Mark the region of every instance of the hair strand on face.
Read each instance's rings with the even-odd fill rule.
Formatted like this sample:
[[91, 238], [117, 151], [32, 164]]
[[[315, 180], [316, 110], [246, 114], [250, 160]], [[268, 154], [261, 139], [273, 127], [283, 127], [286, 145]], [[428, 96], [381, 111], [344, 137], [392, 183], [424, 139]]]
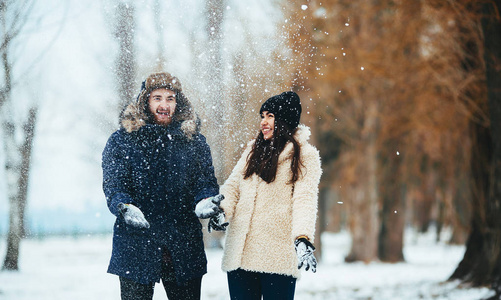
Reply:
[[294, 135], [297, 129], [290, 130], [287, 124], [278, 119], [275, 120], [274, 135], [270, 140], [265, 140], [262, 132], [260, 132], [249, 154], [244, 174], [244, 180], [255, 174], [262, 178], [265, 182], [270, 183], [275, 180], [278, 166], [279, 156], [286, 146], [287, 142], [291, 142], [293, 146], [293, 153], [291, 159], [291, 168], [292, 176], [289, 183], [295, 183], [299, 178], [302, 163], [300, 157], [300, 146]]

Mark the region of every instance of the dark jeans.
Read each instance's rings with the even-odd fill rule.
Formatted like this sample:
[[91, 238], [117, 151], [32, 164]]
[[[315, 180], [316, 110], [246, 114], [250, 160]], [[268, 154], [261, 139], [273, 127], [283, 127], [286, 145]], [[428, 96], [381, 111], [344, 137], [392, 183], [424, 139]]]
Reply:
[[[164, 255], [161, 280], [167, 295], [168, 299], [177, 300], [200, 300], [201, 296], [201, 285], [202, 277], [191, 280], [186, 282], [180, 283], [177, 282], [174, 274], [174, 270], [168, 252], [164, 252]], [[121, 300], [151, 300], [153, 297], [155, 283], [147, 284], [141, 284], [129, 279], [120, 276]]]
[[295, 288], [296, 282], [296, 278], [289, 276], [276, 274], [252, 272], [239, 269], [227, 273], [230, 296], [231, 300], [260, 300], [262, 295], [263, 300], [290, 300], [294, 299]]

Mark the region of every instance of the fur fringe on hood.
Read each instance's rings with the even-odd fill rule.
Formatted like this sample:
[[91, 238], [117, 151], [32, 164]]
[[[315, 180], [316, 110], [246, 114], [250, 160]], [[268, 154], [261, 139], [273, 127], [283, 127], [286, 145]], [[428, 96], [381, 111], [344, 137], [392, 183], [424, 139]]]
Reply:
[[200, 128], [200, 121], [194, 111], [193, 107], [188, 98], [184, 95], [180, 81], [169, 73], [163, 72], [161, 73], [153, 73], [142, 83], [141, 90], [136, 100], [128, 105], [122, 112], [120, 118], [121, 126], [129, 133], [136, 131], [147, 124], [153, 123], [153, 117], [148, 109], [148, 101], [151, 91], [162, 88], [174, 91], [176, 95], [176, 107], [172, 122], [175, 123], [180, 123], [182, 132], [190, 139], [195, 134], [199, 132]]

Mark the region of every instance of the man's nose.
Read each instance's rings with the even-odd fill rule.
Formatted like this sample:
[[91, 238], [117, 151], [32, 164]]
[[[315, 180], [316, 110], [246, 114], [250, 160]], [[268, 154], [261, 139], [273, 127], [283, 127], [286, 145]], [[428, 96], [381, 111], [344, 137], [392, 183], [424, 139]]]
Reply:
[[168, 107], [167, 100], [162, 100], [161, 102], [160, 100], [159, 106], [162, 108], [166, 108]]

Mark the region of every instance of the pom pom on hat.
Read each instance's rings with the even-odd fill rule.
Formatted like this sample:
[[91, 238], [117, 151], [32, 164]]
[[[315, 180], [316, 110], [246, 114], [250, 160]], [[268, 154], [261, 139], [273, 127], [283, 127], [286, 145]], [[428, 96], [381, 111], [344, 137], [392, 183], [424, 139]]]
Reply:
[[267, 111], [274, 114], [276, 119], [278, 119], [286, 123], [292, 130], [296, 128], [299, 124], [301, 114], [302, 110], [299, 96], [294, 92], [288, 91], [272, 97], [265, 101], [262, 105], [259, 113], [262, 114], [263, 111]]

